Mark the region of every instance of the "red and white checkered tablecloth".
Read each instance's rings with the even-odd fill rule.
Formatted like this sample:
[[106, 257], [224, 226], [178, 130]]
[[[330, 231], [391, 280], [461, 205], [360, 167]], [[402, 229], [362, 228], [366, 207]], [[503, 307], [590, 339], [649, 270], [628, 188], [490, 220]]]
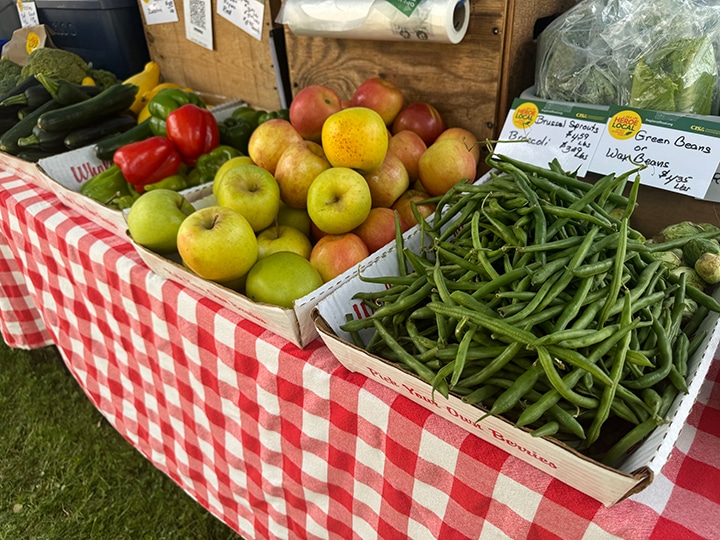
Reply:
[[716, 362], [666, 467], [647, 489], [610, 508], [565, 485], [364, 376], [346, 371], [318, 339], [304, 350], [179, 285], [154, 275], [142, 262], [130, 242], [104, 230], [76, 212], [62, 206], [52, 194], [0, 170], [0, 329], [6, 342], [16, 347], [32, 348], [54, 343], [91, 401], [132, 445], [216, 516], [246, 538], [400, 538], [665, 539], [720, 538], [720, 365]]

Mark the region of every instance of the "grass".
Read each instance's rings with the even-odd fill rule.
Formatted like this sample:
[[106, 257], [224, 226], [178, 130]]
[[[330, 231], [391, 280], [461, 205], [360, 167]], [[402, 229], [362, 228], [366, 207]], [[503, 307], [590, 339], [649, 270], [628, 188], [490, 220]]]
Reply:
[[71, 539], [96, 540], [240, 540], [239, 536], [203, 508], [124, 440], [94, 407], [66, 368], [56, 349], [52, 347], [31, 351], [11, 349], [0, 339], [0, 539], [62, 540]]

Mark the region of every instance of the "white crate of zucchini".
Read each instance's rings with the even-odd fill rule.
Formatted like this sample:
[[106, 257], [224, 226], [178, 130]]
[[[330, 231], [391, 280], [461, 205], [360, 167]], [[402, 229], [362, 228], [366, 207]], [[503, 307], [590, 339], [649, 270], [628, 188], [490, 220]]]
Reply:
[[[717, 341], [717, 320], [720, 305], [709, 291], [720, 279], [720, 229], [711, 224], [678, 223], [649, 238], [631, 226], [640, 186], [635, 174], [609, 175], [592, 184], [560, 170], [554, 162], [548, 170], [498, 155], [487, 162], [494, 167], [483, 183], [457, 185], [439, 201], [436, 216], [420, 226], [422, 249], [398, 249], [398, 273], [358, 278], [368, 289], [354, 294], [353, 301], [364, 303], [365, 318], [335, 319], [336, 333], [372, 355], [388, 360], [431, 385], [436, 394], [451, 395], [479, 407], [478, 423], [487, 415], [497, 415], [537, 437], [547, 437], [596, 462], [631, 473], [644, 465], [647, 454], [635, 461], [627, 457], [659, 426], [666, 425], [687, 392], [690, 375], [705, 376], [708, 361], [687, 364], [690, 359], [713, 354]], [[692, 403], [681, 403], [686, 416]]]

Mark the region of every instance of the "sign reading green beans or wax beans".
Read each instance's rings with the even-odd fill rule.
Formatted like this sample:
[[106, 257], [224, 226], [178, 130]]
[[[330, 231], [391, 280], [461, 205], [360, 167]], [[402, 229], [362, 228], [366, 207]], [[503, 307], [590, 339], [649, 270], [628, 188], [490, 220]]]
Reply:
[[[677, 394], [687, 392], [687, 360], [706, 338], [700, 324], [711, 311], [720, 312], [720, 308], [692, 268], [671, 263], [666, 256], [694, 239], [720, 238], [720, 229], [711, 224], [685, 224], [685, 234], [648, 240], [630, 225], [639, 187], [637, 169], [621, 175], [608, 175], [591, 184], [562, 171], [555, 161], [548, 170], [498, 155], [487, 160], [495, 171], [483, 185], [460, 183], [436, 201], [438, 210], [432, 220], [421, 222], [424, 249], [417, 253], [403, 247], [399, 236], [397, 253], [402, 259], [400, 275], [360, 278], [390, 285], [385, 290], [355, 294], [368, 307], [368, 317], [349, 320], [341, 327], [364, 349], [414, 372], [442, 395], [454, 394], [541, 436], [551, 436], [591, 458], [615, 467], [631, 448], [663, 422]], [[633, 181], [629, 195], [622, 195], [628, 181]]]

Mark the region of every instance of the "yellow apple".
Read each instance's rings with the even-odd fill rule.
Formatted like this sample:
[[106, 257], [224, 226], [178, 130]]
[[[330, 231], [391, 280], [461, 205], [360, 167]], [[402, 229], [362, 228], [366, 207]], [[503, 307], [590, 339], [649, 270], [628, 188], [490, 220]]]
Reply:
[[256, 127], [251, 136], [248, 143], [248, 154], [255, 164], [274, 174], [277, 163], [284, 150], [292, 143], [302, 141], [302, 137], [289, 121], [279, 118], [275, 118], [262, 123]]
[[258, 232], [270, 226], [276, 218], [280, 204], [280, 194], [278, 185], [272, 174], [262, 167], [255, 165], [242, 165], [233, 168], [226, 172], [217, 188], [216, 198], [219, 205], [231, 208], [239, 212], [247, 219], [254, 231]]
[[372, 198], [368, 183], [362, 175], [352, 169], [344, 167], [333, 167], [320, 173], [312, 183], [308, 191], [307, 202], [307, 211], [312, 221], [319, 229], [328, 234], [338, 234], [347, 233], [362, 223], [367, 217], [372, 207]]
[[476, 175], [477, 164], [473, 155], [462, 140], [454, 138], [449, 138], [432, 143], [419, 159], [419, 179], [425, 189], [430, 195], [435, 196], [444, 194], [454, 185], [460, 181], [474, 182]]
[[297, 229], [291, 226], [273, 225], [257, 234], [258, 250], [258, 258], [261, 259], [273, 253], [281, 251], [290, 251], [299, 254], [308, 260], [312, 249], [312, 244], [309, 238]]

